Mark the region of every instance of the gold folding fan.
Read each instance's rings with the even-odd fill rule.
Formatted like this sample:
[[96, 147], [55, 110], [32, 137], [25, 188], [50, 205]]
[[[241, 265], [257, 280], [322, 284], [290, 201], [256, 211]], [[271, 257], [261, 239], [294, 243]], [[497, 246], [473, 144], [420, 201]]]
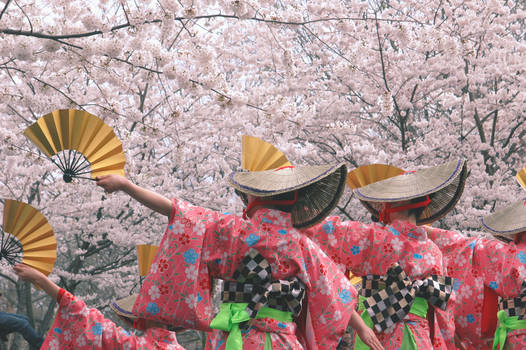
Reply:
[[91, 173], [91, 178], [107, 174], [119, 174], [124, 176], [125, 157], [123, 153], [122, 144], [115, 134], [112, 128], [107, 125], [99, 118], [85, 111], [69, 109], [57, 110], [43, 116], [25, 130], [24, 134], [59, 167], [63, 174], [64, 182], [71, 182], [73, 178], [90, 178], [82, 176]]
[[43, 215], [33, 207], [25, 203], [13, 200], [4, 200], [3, 228], [1, 240], [0, 257], [4, 259], [11, 265], [21, 262], [34, 268], [47, 275], [52, 271], [54, 263], [56, 259], [56, 251], [57, 243], [51, 226]]
[[259, 138], [246, 135], [242, 135], [242, 168], [249, 171], [261, 171], [274, 169], [285, 166], [291, 166], [292, 164], [288, 160], [284, 154], [271, 144], [264, 141]]
[[137, 245], [137, 256], [140, 276], [142, 277], [146, 276], [149, 272], [150, 267], [155, 256], [158, 248], [158, 246], [150, 245]]
[[385, 179], [403, 174], [404, 170], [401, 169], [394, 166], [382, 164], [371, 164], [367, 165], [361, 166], [349, 172], [347, 176], [346, 183], [351, 189], [359, 188], [375, 182], [380, 181]]
[[520, 185], [526, 190], [526, 166], [525, 166], [516, 174], [516, 178]]

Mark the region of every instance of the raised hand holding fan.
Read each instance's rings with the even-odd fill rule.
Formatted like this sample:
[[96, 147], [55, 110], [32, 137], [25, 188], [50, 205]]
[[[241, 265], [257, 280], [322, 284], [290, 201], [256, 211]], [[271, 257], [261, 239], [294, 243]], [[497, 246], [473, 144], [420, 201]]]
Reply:
[[99, 118], [85, 111], [67, 109], [63, 110], [56, 110], [40, 118], [25, 130], [24, 134], [62, 171], [64, 181], [69, 183], [74, 178], [90, 179], [84, 175], [91, 173], [91, 179], [95, 179], [98, 176], [108, 174], [118, 174], [124, 176], [125, 157], [123, 153], [122, 144], [115, 134], [112, 128], [107, 125]]
[[5, 259], [10, 265], [14, 265], [20, 262], [33, 267], [43, 273], [47, 276], [52, 271], [54, 263], [56, 259], [56, 251], [57, 243], [51, 226], [43, 215], [36, 209], [28, 204], [13, 200], [4, 200], [3, 226], [0, 251], [0, 259]]

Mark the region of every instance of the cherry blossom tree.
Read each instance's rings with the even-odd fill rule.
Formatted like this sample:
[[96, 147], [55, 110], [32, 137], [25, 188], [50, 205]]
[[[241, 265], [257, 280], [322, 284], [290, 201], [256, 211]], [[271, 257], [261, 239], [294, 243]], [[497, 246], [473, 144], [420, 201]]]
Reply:
[[[214, 209], [240, 212], [241, 203], [223, 180], [230, 171], [239, 169], [241, 134], [255, 135], [278, 146], [295, 165], [345, 161], [351, 167], [383, 161], [409, 170], [436, 164], [458, 157], [468, 158], [470, 172], [463, 197], [452, 214], [441, 220], [440, 225], [478, 235], [477, 218], [524, 195], [512, 176], [526, 164], [524, 153], [525, 50], [523, 1], [329, 1], [171, 1], [46, 1], [4, 0], [0, 5], [0, 92], [1, 96], [0, 197], [25, 201], [42, 211], [52, 224], [59, 244], [57, 263], [51, 278], [101, 310], [113, 299], [138, 290], [135, 244], [160, 242], [166, 220], [120, 194], [107, 195], [87, 179], [65, 184], [56, 168], [23, 135], [23, 130], [42, 116], [58, 108], [82, 109], [98, 116], [113, 128], [125, 147], [127, 178], [169, 196], [175, 195]], [[48, 329], [56, 304], [42, 297], [41, 293], [18, 281], [9, 268], [2, 268], [0, 280], [12, 305], [18, 305], [18, 312], [29, 314], [41, 332]], [[366, 212], [348, 190], [335, 213], [356, 220], [369, 220]]]

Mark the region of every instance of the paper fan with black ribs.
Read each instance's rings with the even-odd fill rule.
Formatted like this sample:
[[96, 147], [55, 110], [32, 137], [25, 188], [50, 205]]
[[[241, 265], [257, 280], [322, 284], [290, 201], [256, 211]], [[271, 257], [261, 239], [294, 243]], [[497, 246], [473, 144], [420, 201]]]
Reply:
[[1, 241], [0, 258], [6, 260], [9, 264], [14, 265], [20, 262], [32, 267], [47, 275], [52, 271], [54, 263], [56, 259], [56, 251], [57, 243], [51, 226], [43, 215], [33, 207], [25, 203], [14, 200], [4, 200], [3, 227]]
[[349, 172], [347, 176], [346, 183], [351, 189], [359, 188], [378, 181], [384, 180], [391, 177], [400, 175], [404, 173], [404, 170], [401, 169], [394, 166], [382, 164], [372, 164], [368, 165], [361, 166]]
[[140, 276], [142, 277], [146, 276], [149, 272], [150, 267], [155, 256], [158, 248], [158, 246], [150, 245], [137, 245], [137, 255], [139, 271]]
[[525, 166], [516, 174], [516, 178], [520, 185], [526, 190], [526, 166]]
[[266, 142], [259, 138], [253, 136], [243, 135], [242, 138], [242, 168], [249, 171], [260, 171], [269, 170], [292, 165], [288, 160], [284, 154], [271, 144]]
[[87, 175], [91, 173], [91, 179], [106, 174], [119, 174], [124, 176], [125, 157], [123, 153], [122, 144], [115, 134], [112, 128], [107, 125], [99, 118], [85, 111], [66, 109], [64, 110], [56, 110], [40, 118], [25, 130], [24, 134], [62, 171], [64, 182], [71, 182], [73, 178], [79, 178], [90, 179]]

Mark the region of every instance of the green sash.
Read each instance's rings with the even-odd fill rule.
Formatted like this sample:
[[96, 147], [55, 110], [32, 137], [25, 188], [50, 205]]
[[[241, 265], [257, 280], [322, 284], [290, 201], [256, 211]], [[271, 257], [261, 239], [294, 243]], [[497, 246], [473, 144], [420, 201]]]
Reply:
[[499, 325], [496, 330], [492, 349], [495, 350], [499, 346], [501, 350], [504, 349], [507, 337], [509, 331], [513, 330], [522, 329], [526, 329], [526, 320], [519, 320], [517, 316], [510, 317], [503, 309], [497, 313], [497, 316], [499, 321]]
[[[401, 346], [401, 350], [416, 350], [418, 349], [414, 335], [408, 325], [404, 323], [403, 337]], [[410, 312], [415, 315], [425, 318], [427, 314], [428, 304], [426, 300], [420, 297], [416, 297], [411, 307]], [[365, 324], [372, 329], [374, 326], [369, 314], [365, 311], [363, 303], [366, 298], [362, 296], [359, 296], [359, 306], [358, 311], [362, 311], [361, 317]], [[356, 335], [355, 340], [354, 350], [369, 350], [370, 348], [362, 342], [362, 340]]]
[[[225, 346], [225, 350], [243, 350], [243, 340], [239, 324], [250, 319], [249, 315], [245, 310], [248, 304], [249, 303], [222, 303], [220, 306], [220, 310], [216, 317], [211, 321], [210, 328], [217, 329], [229, 332]], [[278, 310], [267, 307], [262, 307], [259, 311], [256, 317], [257, 319], [264, 318], [270, 318], [282, 322], [293, 322], [292, 313]], [[264, 350], [272, 350], [272, 344], [270, 334], [266, 332]]]

